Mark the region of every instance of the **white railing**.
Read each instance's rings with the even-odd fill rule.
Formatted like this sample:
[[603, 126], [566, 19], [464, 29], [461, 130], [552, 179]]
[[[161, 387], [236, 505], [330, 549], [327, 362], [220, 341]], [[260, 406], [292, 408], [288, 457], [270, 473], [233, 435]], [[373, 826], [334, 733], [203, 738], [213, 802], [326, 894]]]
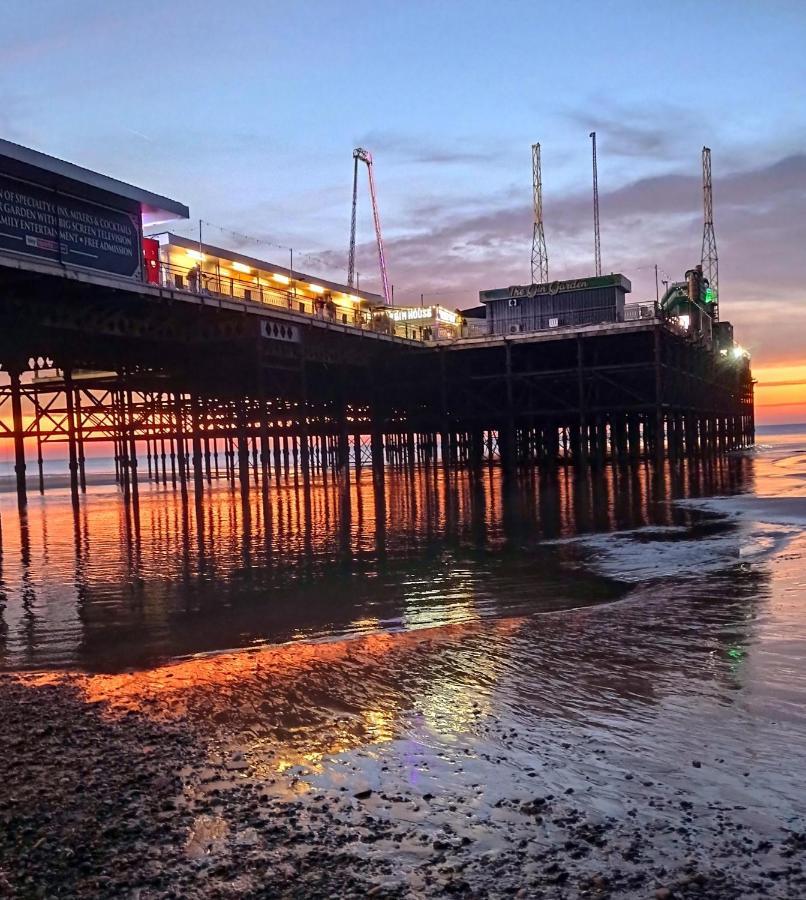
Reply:
[[491, 333], [491, 321], [484, 319], [465, 319], [461, 326], [461, 337], [471, 337], [486, 336]]
[[641, 302], [625, 304], [624, 311], [624, 322], [656, 318], [658, 314], [658, 305], [653, 301]]

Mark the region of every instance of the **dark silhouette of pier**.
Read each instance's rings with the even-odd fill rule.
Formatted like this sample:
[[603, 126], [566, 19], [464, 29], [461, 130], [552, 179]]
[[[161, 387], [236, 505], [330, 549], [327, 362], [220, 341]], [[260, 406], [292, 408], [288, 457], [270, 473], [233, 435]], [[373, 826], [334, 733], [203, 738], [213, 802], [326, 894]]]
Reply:
[[[0, 140], [0, 177], [4, 223], [0, 238], [0, 368], [0, 440], [13, 444], [18, 500], [23, 507], [32, 482], [44, 492], [43, 452], [50, 443], [65, 445], [73, 497], [86, 490], [86, 450], [91, 443], [112, 445], [117, 478], [126, 497], [136, 497], [139, 480], [148, 478], [199, 492], [216, 477], [247, 483], [292, 471], [304, 481], [315, 471], [369, 466], [379, 478], [385, 465], [501, 466], [507, 475], [520, 466], [601, 466], [604, 462], [721, 453], [753, 443], [753, 385], [748, 357], [736, 352], [727, 322], [720, 333], [680, 325], [701, 320], [701, 271], [688, 272], [689, 294], [681, 289], [680, 312], [653, 304], [625, 308], [623, 295], [630, 285], [621, 275], [580, 281], [488, 292], [489, 321], [441, 329], [397, 327], [400, 310], [332, 282], [313, 283], [290, 267], [261, 279], [254, 260], [242, 257], [226, 266], [249, 274], [247, 281], [204, 270], [207, 246], [168, 242], [190, 267], [177, 272], [156, 240], [143, 238], [143, 226], [190, 215], [180, 203]], [[582, 319], [552, 311], [546, 328], [536, 311], [544, 294], [561, 308], [585, 301]], [[608, 297], [612, 307], [598, 313], [591, 298]]]
[[126, 495], [136, 494], [139, 479], [148, 478], [199, 491], [214, 478], [248, 481], [294, 470], [303, 480], [314, 470], [370, 466], [379, 473], [385, 464], [501, 465], [508, 472], [519, 466], [601, 465], [605, 462], [721, 453], [753, 443], [752, 379], [747, 359], [721, 356], [659, 318], [515, 335], [491, 335], [439, 343], [424, 343], [244, 301], [234, 301], [99, 277], [77, 279], [30, 267], [0, 268], [0, 363], [9, 380], [0, 390], [0, 438], [13, 442], [19, 501], [24, 504], [31, 474], [43, 491], [43, 446], [60, 442], [66, 447], [71, 487], [76, 496], [86, 488], [85, 454], [88, 444], [103, 442], [113, 445], [118, 479]]

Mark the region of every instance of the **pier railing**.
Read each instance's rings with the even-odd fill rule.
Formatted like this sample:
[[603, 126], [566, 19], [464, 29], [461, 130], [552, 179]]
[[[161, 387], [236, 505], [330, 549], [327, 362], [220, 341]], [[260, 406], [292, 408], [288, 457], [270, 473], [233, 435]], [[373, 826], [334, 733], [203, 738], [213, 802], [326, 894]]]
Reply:
[[658, 304], [654, 302], [640, 302], [625, 304], [624, 311], [624, 321], [637, 321], [655, 318], [658, 316]]
[[419, 323], [394, 321], [381, 312], [355, 306], [350, 308], [299, 292], [292, 285], [282, 288], [267, 284], [264, 279], [242, 278], [229, 273], [206, 272], [162, 262], [159, 271], [159, 282], [163, 287], [186, 292], [195, 296], [225, 299], [235, 299], [245, 302], [267, 305], [326, 321], [349, 325], [361, 329], [408, 339], [426, 342], [440, 336], [429, 323]]
[[[295, 291], [293, 287], [285, 288], [275, 287], [260, 279], [240, 278], [234, 275], [215, 272], [199, 272], [189, 268], [166, 263], [160, 263], [160, 284], [164, 287], [185, 292], [199, 296], [211, 296], [229, 298], [275, 306], [296, 312], [315, 314], [315, 300]], [[354, 314], [358, 317], [358, 311], [354, 309]]]
[[[160, 284], [164, 287], [203, 297], [236, 299], [246, 302], [266, 305], [323, 320], [425, 343], [448, 339], [482, 337], [497, 334], [545, 332], [594, 324], [596, 310], [581, 310], [556, 318], [541, 316], [525, 318], [518, 322], [507, 322], [507, 332], [499, 332], [493, 320], [469, 318], [452, 327], [392, 320], [381, 312], [357, 307], [349, 308], [297, 292], [293, 286], [277, 287], [255, 278], [242, 278], [230, 273], [200, 272], [166, 263], [160, 263]], [[671, 329], [686, 334], [690, 325], [677, 319], [664, 317], [656, 301], [625, 304], [622, 316], [617, 316], [613, 307], [601, 308], [601, 323], [637, 322], [663, 319]], [[705, 324], [710, 337], [710, 318], [704, 315], [709, 320]]]

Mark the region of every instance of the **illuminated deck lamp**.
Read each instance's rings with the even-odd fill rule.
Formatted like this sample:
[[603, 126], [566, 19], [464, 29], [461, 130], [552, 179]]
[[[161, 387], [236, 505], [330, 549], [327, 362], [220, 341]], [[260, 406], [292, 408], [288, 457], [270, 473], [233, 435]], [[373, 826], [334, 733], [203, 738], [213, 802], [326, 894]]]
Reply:
[[363, 299], [355, 295], [344, 292], [341, 292], [337, 295], [339, 302], [350, 304], [360, 304]]

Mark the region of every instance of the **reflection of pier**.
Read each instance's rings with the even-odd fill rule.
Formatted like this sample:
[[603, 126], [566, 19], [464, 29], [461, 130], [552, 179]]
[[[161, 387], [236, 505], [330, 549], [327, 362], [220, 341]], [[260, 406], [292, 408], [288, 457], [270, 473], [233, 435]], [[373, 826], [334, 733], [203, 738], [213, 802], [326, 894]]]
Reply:
[[[13, 442], [19, 501], [26, 503], [27, 463], [35, 446], [41, 490], [43, 447], [56, 441], [66, 445], [73, 496], [86, 487], [86, 446], [100, 441], [113, 446], [117, 477], [127, 497], [136, 494], [142, 477], [201, 492], [215, 477], [246, 482], [294, 471], [304, 480], [316, 471], [427, 462], [464, 466], [499, 463], [508, 473], [519, 465], [602, 464], [604, 460], [708, 454], [748, 445], [753, 439], [752, 383], [747, 359], [721, 355], [652, 314], [639, 320], [444, 341], [417, 341], [364, 328], [362, 322], [324, 318], [306, 312], [303, 304], [284, 309], [255, 297], [215, 296], [148, 280], [138, 245], [129, 273], [117, 256], [100, 272], [72, 264], [70, 234], [26, 254], [0, 246], [0, 362], [9, 379], [0, 389], [0, 438]], [[49, 195], [76, 207], [84, 222], [94, 208], [112, 209], [140, 235], [148, 214], [182, 215], [181, 205], [30, 152], [13, 154], [6, 146], [1, 158], [10, 184], [41, 184], [29, 197], [19, 187], [20, 209], [37, 209]]]
[[[292, 473], [264, 486], [218, 483], [196, 495], [143, 483], [136, 502], [123, 502], [116, 492], [98, 492], [89, 503], [73, 504], [63, 495], [20, 511], [4, 511], [0, 568], [0, 665], [36, 668], [57, 664], [89, 667], [140, 665], [160, 658], [249, 645], [399, 627], [407, 630], [442, 623], [587, 604], [617, 595], [621, 589], [563, 561], [576, 552], [564, 539], [591, 532], [604, 533], [653, 526], [676, 537], [700, 517], [670, 499], [733, 493], [751, 488], [752, 461], [742, 455], [690, 461], [589, 467], [583, 475], [569, 466], [543, 472], [531, 467], [508, 479], [498, 467], [464, 470], [427, 465], [388, 467], [381, 480], [365, 469], [346, 478], [327, 471], [300, 485]], [[710, 527], [736, 528], [734, 521]]]

